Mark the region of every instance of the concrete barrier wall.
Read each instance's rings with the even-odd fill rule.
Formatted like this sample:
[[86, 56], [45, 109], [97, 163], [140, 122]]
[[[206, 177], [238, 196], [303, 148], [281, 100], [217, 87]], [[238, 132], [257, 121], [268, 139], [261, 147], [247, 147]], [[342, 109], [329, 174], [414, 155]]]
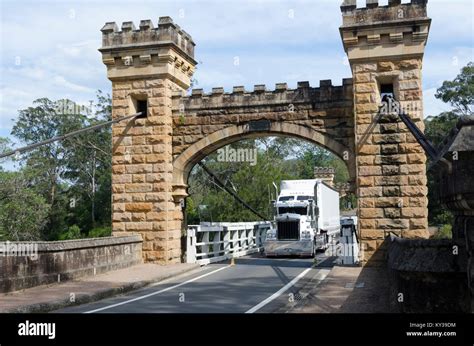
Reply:
[[388, 241], [388, 264], [390, 283], [390, 303], [392, 312], [432, 313], [463, 312], [470, 312], [469, 294], [466, 269], [466, 255], [464, 246], [458, 245], [451, 239], [404, 239], [392, 236]]
[[15, 291], [39, 285], [66, 281], [89, 275], [93, 275], [142, 263], [142, 239], [140, 235], [130, 235], [132, 236], [98, 238], [47, 242], [42, 241], [36, 242], [0, 242], [0, 292], [6, 292]]

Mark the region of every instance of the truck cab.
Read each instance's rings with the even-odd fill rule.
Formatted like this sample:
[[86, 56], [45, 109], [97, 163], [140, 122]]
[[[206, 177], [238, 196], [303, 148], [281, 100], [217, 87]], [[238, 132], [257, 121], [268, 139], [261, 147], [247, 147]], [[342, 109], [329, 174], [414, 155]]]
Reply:
[[290, 255], [313, 257], [318, 249], [325, 249], [333, 238], [339, 231], [339, 193], [320, 180], [311, 179], [309, 180], [291, 180], [281, 181], [279, 198], [273, 203], [274, 209], [274, 220], [272, 228], [267, 232], [264, 244], [264, 251], [267, 256]]

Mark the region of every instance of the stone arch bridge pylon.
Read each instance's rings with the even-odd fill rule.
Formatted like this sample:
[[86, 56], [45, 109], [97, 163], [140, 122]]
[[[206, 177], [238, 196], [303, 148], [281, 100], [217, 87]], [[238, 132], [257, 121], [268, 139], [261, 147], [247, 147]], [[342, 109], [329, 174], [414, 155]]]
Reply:
[[127, 123], [116, 123], [113, 127], [112, 188], [112, 222], [114, 234], [140, 233], [144, 239], [143, 252], [145, 261], [171, 263], [180, 262], [183, 221], [182, 201], [187, 195], [187, 178], [192, 167], [209, 153], [225, 145], [241, 139], [269, 135], [298, 137], [322, 146], [343, 159], [347, 166], [353, 186], [358, 198], [359, 236], [364, 247], [364, 261], [381, 262], [384, 254], [383, 241], [388, 232], [404, 237], [423, 237], [427, 234], [426, 159], [422, 148], [393, 111], [381, 113], [379, 109], [382, 93], [391, 92], [418, 126], [423, 129], [421, 74], [422, 60], [430, 24], [426, 9], [426, 0], [413, 0], [408, 4], [390, 0], [388, 6], [378, 6], [377, 1], [369, 0], [365, 8], [356, 8], [356, 0], [345, 0], [341, 7], [343, 22], [340, 32], [352, 71], [352, 78], [344, 79], [339, 87], [328, 80], [320, 81], [319, 87], [311, 87], [308, 82], [299, 82], [295, 89], [289, 89], [286, 83], [278, 83], [271, 92], [263, 85], [255, 85], [253, 92], [239, 86], [229, 93], [219, 87], [206, 94], [202, 89], [193, 89], [190, 95], [186, 96], [196, 64], [193, 38], [168, 17], [160, 17], [157, 28], [148, 20], [142, 20], [137, 30], [132, 22], [124, 22], [120, 31], [115, 23], [107, 23], [102, 29], [102, 58], [112, 85], [113, 119], [143, 110], [146, 116]]

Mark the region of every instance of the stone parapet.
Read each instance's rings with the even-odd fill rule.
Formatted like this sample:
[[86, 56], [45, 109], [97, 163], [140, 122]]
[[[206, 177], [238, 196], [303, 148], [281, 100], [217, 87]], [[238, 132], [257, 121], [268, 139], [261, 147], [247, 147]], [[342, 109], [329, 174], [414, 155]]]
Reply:
[[296, 89], [288, 89], [286, 83], [277, 83], [274, 90], [267, 90], [265, 85], [255, 85], [253, 91], [246, 91], [243, 86], [234, 86], [232, 92], [226, 93], [222, 87], [213, 88], [211, 93], [204, 93], [203, 89], [193, 89], [190, 96], [186, 96], [181, 92], [175, 92], [173, 95], [173, 110], [179, 110], [180, 107], [187, 110], [198, 109], [207, 109], [237, 107], [255, 107], [269, 105], [281, 105], [298, 104], [311, 102], [318, 103], [336, 102], [346, 103], [352, 100], [352, 79], [344, 79], [341, 86], [333, 86], [331, 80], [322, 80], [319, 87], [311, 87], [308, 82], [298, 82]]
[[[60, 241], [16, 242], [2, 242], [0, 249], [0, 292], [7, 292], [20, 290], [40, 285], [62, 282], [103, 273], [107, 271], [119, 269], [142, 263], [142, 236], [135, 234], [130, 234], [123, 236]], [[37, 250], [20, 256], [16, 253], [10, 254], [13, 248], [16, 252], [24, 248]]]

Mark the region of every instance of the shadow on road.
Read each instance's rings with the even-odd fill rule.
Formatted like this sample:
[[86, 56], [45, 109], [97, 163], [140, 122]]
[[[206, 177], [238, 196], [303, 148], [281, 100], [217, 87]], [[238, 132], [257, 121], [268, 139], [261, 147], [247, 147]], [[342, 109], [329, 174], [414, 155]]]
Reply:
[[269, 266], [272, 267], [274, 266], [283, 267], [305, 268], [310, 267], [313, 263], [313, 259], [309, 258], [302, 258], [293, 256], [277, 257], [272, 257], [268, 258], [263, 255], [259, 254], [253, 254], [248, 256], [243, 257], [235, 258], [235, 263], [239, 265]]

